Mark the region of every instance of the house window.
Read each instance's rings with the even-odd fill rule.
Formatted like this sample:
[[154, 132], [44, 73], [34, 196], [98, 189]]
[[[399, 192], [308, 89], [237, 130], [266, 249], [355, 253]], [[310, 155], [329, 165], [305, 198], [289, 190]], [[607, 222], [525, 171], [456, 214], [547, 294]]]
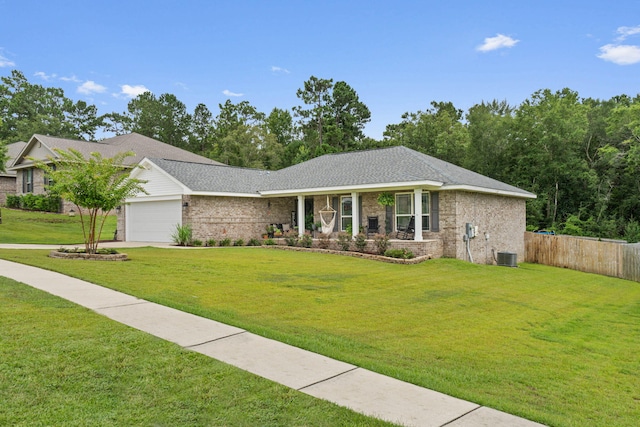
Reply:
[[430, 198], [428, 192], [422, 192], [422, 231], [430, 231]]
[[352, 225], [352, 200], [351, 196], [341, 196], [341, 230], [346, 231], [348, 226]]
[[[45, 187], [53, 185], [54, 181], [55, 180], [51, 179], [45, 172], [44, 177], [44, 183]], [[54, 171], [56, 170], [56, 165], [53, 165], [51, 166]]]
[[[414, 199], [414, 193], [397, 193], [396, 196], [395, 210], [396, 226], [396, 230], [401, 229], [407, 226], [412, 216], [415, 216]], [[430, 211], [429, 192], [422, 192], [422, 230], [426, 231], [430, 230]]]
[[28, 169], [24, 169], [22, 173], [23, 175], [23, 193], [29, 193], [33, 192], [33, 170], [34, 169], [30, 168]]

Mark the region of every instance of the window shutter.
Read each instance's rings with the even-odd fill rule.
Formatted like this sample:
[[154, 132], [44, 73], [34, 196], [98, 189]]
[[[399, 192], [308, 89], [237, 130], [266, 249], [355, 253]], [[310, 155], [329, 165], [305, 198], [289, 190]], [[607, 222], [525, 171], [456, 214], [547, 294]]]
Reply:
[[431, 205], [430, 207], [431, 231], [435, 232], [439, 232], [439, 192], [430, 192], [430, 199]]
[[[358, 210], [359, 228], [362, 224], [363, 222], [362, 211], [363, 213], [362, 204], [362, 196], [360, 195], [358, 195]], [[359, 229], [358, 232], [359, 234]]]
[[334, 225], [334, 232], [340, 232], [341, 216], [339, 198], [340, 197], [333, 197], [332, 200], [332, 207], [336, 212], [336, 219]]

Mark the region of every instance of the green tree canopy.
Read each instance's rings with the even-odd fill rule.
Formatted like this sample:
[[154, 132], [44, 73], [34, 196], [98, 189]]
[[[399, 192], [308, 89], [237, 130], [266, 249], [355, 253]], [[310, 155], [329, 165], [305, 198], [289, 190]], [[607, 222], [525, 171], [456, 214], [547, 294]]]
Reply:
[[76, 205], [80, 214], [84, 238], [86, 253], [96, 253], [104, 223], [109, 213], [127, 198], [135, 195], [140, 192], [145, 192], [142, 186], [144, 182], [130, 177], [130, 169], [124, 166], [124, 159], [135, 154], [131, 152], [120, 153], [112, 158], [105, 158], [99, 153], [93, 152], [88, 160], [79, 152], [70, 148], [70, 151], [56, 150], [59, 158], [51, 158], [47, 161], [33, 159], [36, 166], [42, 169], [54, 183], [49, 186], [49, 191]]

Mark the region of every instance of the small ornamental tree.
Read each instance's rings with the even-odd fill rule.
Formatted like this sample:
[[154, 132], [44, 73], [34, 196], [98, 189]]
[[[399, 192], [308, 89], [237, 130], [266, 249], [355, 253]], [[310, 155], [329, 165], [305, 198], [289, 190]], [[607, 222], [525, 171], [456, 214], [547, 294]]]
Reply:
[[142, 186], [146, 181], [135, 179], [130, 177], [131, 168], [123, 164], [124, 159], [134, 155], [133, 151], [120, 153], [111, 158], [104, 158], [100, 153], [92, 152], [88, 160], [78, 151], [70, 149], [68, 151], [56, 150], [60, 158], [49, 158], [50, 163], [46, 163], [40, 160], [32, 159], [37, 167], [42, 169], [53, 182], [48, 188], [50, 193], [57, 195], [77, 206], [80, 215], [86, 252], [90, 254], [96, 253], [102, 230], [106, 219], [112, 210], [122, 203], [126, 198], [131, 197], [140, 192], [146, 193]]

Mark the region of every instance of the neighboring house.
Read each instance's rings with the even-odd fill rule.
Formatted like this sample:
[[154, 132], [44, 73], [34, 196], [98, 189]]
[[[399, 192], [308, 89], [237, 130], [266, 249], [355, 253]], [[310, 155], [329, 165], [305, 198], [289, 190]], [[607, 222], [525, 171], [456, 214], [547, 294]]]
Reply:
[[16, 195], [16, 172], [9, 169], [14, 160], [26, 145], [26, 142], [18, 142], [6, 145], [8, 158], [5, 167], [5, 172], [0, 172], [0, 206], [6, 205], [7, 195]]
[[[326, 155], [277, 171], [248, 169], [201, 162], [169, 160], [160, 156], [145, 158], [131, 176], [148, 181], [145, 188], [148, 193], [127, 200], [120, 212], [118, 230], [124, 230], [125, 240], [170, 242], [177, 225], [191, 224], [194, 237], [201, 240], [230, 238], [230, 240], [258, 238], [269, 224], [283, 224], [292, 227], [311, 214], [314, 222], [320, 222], [320, 211], [328, 205], [337, 212], [334, 233], [351, 229], [355, 236], [361, 227], [366, 227], [370, 218], [378, 220], [381, 232], [391, 232], [392, 237], [414, 217], [416, 232], [410, 241], [393, 241], [393, 247], [409, 247], [415, 254], [473, 260], [479, 263], [493, 263], [494, 252], [513, 252], [523, 259], [526, 222], [525, 200], [537, 197], [531, 193], [402, 146], [382, 149]], [[393, 193], [396, 206], [389, 208], [378, 205], [377, 198], [383, 192]], [[475, 238], [467, 239], [469, 225], [475, 233]]]
[[[221, 164], [214, 161], [187, 151], [136, 133], [112, 137], [99, 142], [91, 142], [59, 138], [42, 135], [35, 135], [17, 151], [9, 165], [8, 172], [14, 175], [14, 193], [19, 195], [28, 193], [41, 194], [45, 193], [48, 180], [43, 171], [35, 167], [32, 158], [42, 160], [59, 157], [55, 150], [58, 149], [65, 150], [73, 149], [78, 151], [88, 158], [92, 152], [98, 152], [104, 157], [112, 157], [121, 152], [132, 151], [136, 155], [125, 159], [126, 166], [134, 166], [146, 157], [160, 157], [175, 160], [212, 164]], [[61, 210], [67, 212], [74, 208], [70, 203], [63, 203]]]

